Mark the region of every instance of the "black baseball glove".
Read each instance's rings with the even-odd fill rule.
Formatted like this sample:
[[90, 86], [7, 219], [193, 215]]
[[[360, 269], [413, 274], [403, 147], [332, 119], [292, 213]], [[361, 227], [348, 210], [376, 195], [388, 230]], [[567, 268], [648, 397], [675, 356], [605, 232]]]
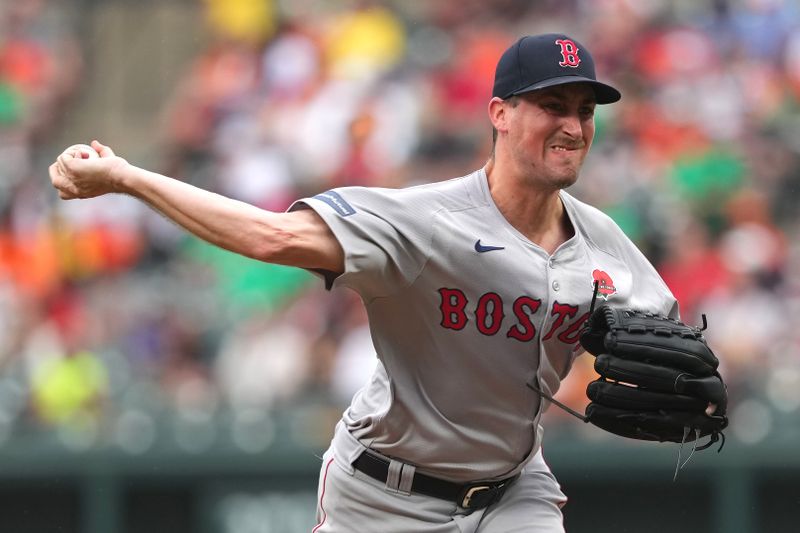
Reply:
[[601, 377], [588, 385], [587, 394], [591, 402], [586, 409], [585, 420], [612, 433], [635, 439], [683, 443], [709, 436], [711, 440], [695, 449], [702, 450], [717, 442], [728, 421], [726, 416], [727, 390], [717, 369], [719, 362], [707, 344], [699, 328], [694, 328], [667, 317], [626, 309], [616, 309], [601, 305], [587, 320], [580, 339], [581, 346], [596, 357], [594, 367]]

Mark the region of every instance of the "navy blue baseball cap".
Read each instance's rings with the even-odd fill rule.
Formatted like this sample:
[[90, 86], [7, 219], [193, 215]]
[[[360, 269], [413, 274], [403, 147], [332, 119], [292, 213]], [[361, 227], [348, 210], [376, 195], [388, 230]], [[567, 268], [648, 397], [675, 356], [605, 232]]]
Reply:
[[552, 33], [540, 35], [522, 37], [504, 52], [497, 64], [492, 96], [504, 99], [527, 92], [563, 84], [581, 82], [589, 83], [594, 90], [597, 104], [606, 104], [618, 101], [621, 97], [621, 93], [610, 85], [597, 81], [593, 59], [588, 50], [577, 41], [563, 34]]

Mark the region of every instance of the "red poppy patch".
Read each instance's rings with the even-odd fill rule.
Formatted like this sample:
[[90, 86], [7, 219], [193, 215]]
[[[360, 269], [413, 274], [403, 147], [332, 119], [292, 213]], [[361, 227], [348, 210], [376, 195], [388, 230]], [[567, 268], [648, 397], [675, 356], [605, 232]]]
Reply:
[[598, 284], [598, 295], [602, 297], [606, 302], [609, 297], [616, 293], [617, 291], [610, 276], [605, 272], [596, 268], [592, 274], [593, 280], [592, 287], [596, 281]]

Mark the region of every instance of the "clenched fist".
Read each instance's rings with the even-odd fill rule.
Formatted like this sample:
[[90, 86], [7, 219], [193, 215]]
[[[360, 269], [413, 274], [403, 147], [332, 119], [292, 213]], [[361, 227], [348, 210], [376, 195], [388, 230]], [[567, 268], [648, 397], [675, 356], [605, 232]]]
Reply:
[[58, 191], [61, 199], [91, 198], [114, 192], [124, 192], [121, 184], [117, 178], [119, 171], [128, 166], [128, 162], [124, 159], [115, 155], [111, 148], [95, 140], [90, 144], [100, 157], [83, 158], [80, 151], [66, 149], [49, 168], [49, 174], [52, 184]]

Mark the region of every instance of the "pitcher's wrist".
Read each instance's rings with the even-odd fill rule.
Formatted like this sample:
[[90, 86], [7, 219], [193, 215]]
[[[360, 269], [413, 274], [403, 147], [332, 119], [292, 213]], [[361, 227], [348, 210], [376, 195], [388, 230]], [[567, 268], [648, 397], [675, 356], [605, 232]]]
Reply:
[[109, 173], [109, 179], [115, 192], [126, 194], [133, 194], [136, 189], [136, 182], [138, 177], [134, 167], [122, 158], [118, 158], [119, 162], [112, 167]]

